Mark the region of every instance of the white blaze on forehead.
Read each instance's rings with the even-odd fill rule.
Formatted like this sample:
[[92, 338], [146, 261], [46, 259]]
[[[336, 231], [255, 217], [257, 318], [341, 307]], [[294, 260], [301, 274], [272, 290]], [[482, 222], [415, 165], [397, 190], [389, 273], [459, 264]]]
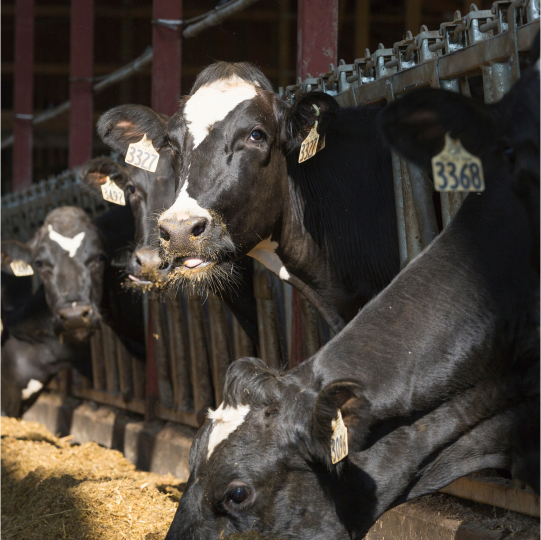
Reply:
[[264, 240], [251, 250], [247, 255], [255, 259], [278, 276], [282, 280], [287, 282], [290, 277], [290, 275], [276, 252], [279, 243], [273, 241], [269, 238]]
[[28, 399], [34, 394], [39, 391], [43, 388], [43, 384], [39, 381], [34, 379], [30, 379], [26, 388], [22, 390], [22, 399], [24, 400]]
[[69, 257], [74, 257], [78, 248], [79, 248], [85, 236], [85, 232], [81, 232], [72, 238], [66, 237], [57, 232], [53, 228], [49, 223], [48, 227], [49, 235], [50, 239], [59, 244], [62, 249], [69, 252]]
[[226, 117], [229, 112], [242, 102], [256, 96], [257, 92], [256, 86], [235, 76], [233, 78], [217, 81], [199, 88], [187, 102], [184, 109], [184, 115], [188, 123], [187, 126], [194, 139], [194, 149], [208, 136], [210, 126]]
[[209, 440], [207, 459], [209, 458], [217, 445], [224, 440], [242, 424], [250, 409], [249, 405], [240, 406], [237, 408], [226, 406], [228, 407], [224, 407], [223, 403], [214, 411], [209, 411], [208, 418], [213, 421], [213, 425]]

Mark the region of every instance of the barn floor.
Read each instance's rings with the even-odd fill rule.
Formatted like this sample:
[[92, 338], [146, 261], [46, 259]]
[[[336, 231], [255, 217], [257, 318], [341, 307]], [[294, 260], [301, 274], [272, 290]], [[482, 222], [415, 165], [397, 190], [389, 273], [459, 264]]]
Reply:
[[[69, 437], [57, 438], [39, 423], [2, 417], [1, 422], [2, 449], [2, 539], [7, 540], [122, 540], [163, 540], [173, 518], [184, 484], [172, 475], [165, 476], [139, 471], [120, 452], [89, 443], [71, 446]], [[504, 510], [457, 499], [440, 493], [425, 497], [400, 506], [384, 515], [369, 532], [366, 540], [539, 540], [539, 520]], [[259, 538], [254, 532], [228, 537], [232, 540], [255, 540]]]

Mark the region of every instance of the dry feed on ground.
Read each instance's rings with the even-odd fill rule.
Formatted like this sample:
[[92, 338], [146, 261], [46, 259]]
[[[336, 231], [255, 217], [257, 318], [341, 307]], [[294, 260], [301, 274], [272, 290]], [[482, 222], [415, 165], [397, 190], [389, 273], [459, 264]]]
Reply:
[[119, 452], [103, 448], [94, 443], [72, 446], [66, 441], [53, 436], [40, 424], [7, 418], [1, 419], [2, 446], [2, 539], [7, 540], [54, 540], [58, 539], [81, 540], [163, 540], [175, 513], [182, 486], [176, 478], [137, 471]]

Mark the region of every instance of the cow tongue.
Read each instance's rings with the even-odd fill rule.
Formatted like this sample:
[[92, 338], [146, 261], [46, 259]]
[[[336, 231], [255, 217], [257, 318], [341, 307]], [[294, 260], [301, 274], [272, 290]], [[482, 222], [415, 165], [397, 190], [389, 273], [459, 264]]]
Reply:
[[190, 268], [194, 268], [198, 266], [203, 263], [203, 260], [201, 259], [195, 258], [193, 258], [184, 260], [184, 266]]

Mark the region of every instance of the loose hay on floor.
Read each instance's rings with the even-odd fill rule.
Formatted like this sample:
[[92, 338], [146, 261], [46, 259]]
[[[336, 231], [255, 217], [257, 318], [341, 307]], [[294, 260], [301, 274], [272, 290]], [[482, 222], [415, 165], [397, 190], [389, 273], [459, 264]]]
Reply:
[[54, 540], [58, 539], [81, 540], [160, 540], [164, 538], [175, 513], [182, 487], [177, 479], [170, 475], [163, 476], [139, 471], [118, 452], [102, 448], [93, 442], [71, 447], [67, 441], [55, 437], [39, 424], [2, 417], [1, 424], [2, 448], [2, 539], [7, 540]]

